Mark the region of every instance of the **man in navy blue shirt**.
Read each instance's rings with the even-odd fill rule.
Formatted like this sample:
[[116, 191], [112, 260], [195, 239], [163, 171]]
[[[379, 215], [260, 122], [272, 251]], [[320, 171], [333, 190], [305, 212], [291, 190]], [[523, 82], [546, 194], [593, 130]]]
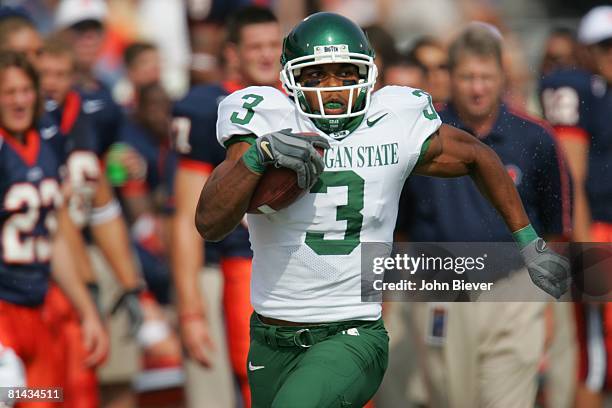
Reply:
[[[550, 130], [538, 121], [510, 109], [502, 102], [504, 84], [502, 62], [501, 37], [495, 29], [481, 25], [471, 25], [451, 45], [449, 54], [452, 96], [448, 105], [439, 112], [443, 122], [468, 131], [496, 152], [514, 181], [533, 226], [540, 235], [559, 237], [568, 231], [570, 224], [569, 179], [561, 164]], [[419, 323], [419, 336], [426, 332], [427, 351], [424, 361], [433, 371], [432, 382], [436, 395], [444, 400], [443, 406], [475, 406], [522, 407], [533, 406], [536, 393], [536, 375], [544, 337], [543, 303], [486, 303], [464, 304], [418, 305], [415, 315]], [[403, 229], [411, 241], [426, 242], [495, 242], [512, 241], [512, 236], [489, 203], [482, 197], [473, 181], [466, 177], [454, 179], [437, 179], [412, 176], [406, 185], [399, 229]], [[427, 331], [427, 321], [446, 325], [432, 334]]]

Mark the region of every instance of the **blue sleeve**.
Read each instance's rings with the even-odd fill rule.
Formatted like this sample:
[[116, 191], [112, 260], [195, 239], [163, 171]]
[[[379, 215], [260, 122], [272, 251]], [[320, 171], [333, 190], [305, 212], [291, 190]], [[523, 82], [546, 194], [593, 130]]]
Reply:
[[554, 72], [543, 78], [540, 83], [539, 90], [541, 103], [545, 119], [552, 125], [556, 127], [575, 128], [587, 130], [590, 119], [590, 110], [593, 102], [591, 88], [591, 76], [585, 72], [570, 70], [563, 70]]
[[202, 163], [214, 167], [221, 163], [225, 157], [225, 150], [216, 142], [216, 103], [209, 101], [206, 105], [194, 106], [198, 103], [189, 97], [177, 103], [174, 108], [173, 113], [173, 144], [178, 155], [181, 163], [188, 161]]

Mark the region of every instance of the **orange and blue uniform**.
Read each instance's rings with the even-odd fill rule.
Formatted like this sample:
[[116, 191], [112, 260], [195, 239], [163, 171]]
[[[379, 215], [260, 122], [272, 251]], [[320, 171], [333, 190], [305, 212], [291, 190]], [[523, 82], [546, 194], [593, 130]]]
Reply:
[[[64, 182], [72, 183], [74, 193], [70, 200], [69, 206], [71, 218], [79, 228], [86, 227], [89, 204], [82, 190], [88, 187], [92, 192], [99, 177], [100, 167], [96, 154], [98, 144], [89, 119], [83, 109], [82, 99], [76, 91], [70, 91], [62, 105], [47, 100], [46, 107], [46, 118], [50, 124], [43, 132], [43, 137], [47, 138], [64, 172]], [[57, 339], [63, 343], [65, 372], [64, 389], [64, 404], [65, 408], [78, 407], [99, 407], [99, 397], [97, 376], [94, 368], [85, 366], [83, 362], [87, 354], [83, 346], [79, 318], [70, 302], [56, 285], [52, 285], [45, 302], [45, 311], [52, 325], [52, 330]]]
[[[50, 146], [41, 139], [38, 129], [26, 131], [24, 143], [19, 142], [4, 130], [0, 129], [0, 341], [3, 354], [10, 348], [25, 365], [26, 386], [31, 387], [62, 387], [62, 349], [53, 337], [42, 306], [49, 287], [51, 247], [51, 240], [54, 212], [62, 203], [59, 182], [58, 162]], [[21, 403], [20, 407], [34, 407], [57, 406], [51, 402]]]
[[[612, 243], [612, 209], [610, 205], [612, 198], [612, 169], [609, 164], [612, 160], [612, 128], [609, 123], [609, 116], [612, 111], [612, 86], [599, 76], [580, 70], [565, 69], [556, 71], [543, 78], [540, 84], [540, 94], [545, 116], [554, 125], [557, 137], [561, 139], [573, 139], [589, 146], [586, 183], [586, 189], [592, 220], [590, 232], [592, 242]], [[612, 389], [612, 304], [575, 304], [579, 356], [579, 379], [586, 387], [595, 392]]]
[[[217, 243], [206, 243], [206, 263], [219, 262], [224, 278], [223, 304], [228, 345], [232, 368], [239, 382], [246, 407], [250, 406], [250, 395], [247, 376], [247, 358], [249, 347], [249, 320], [253, 309], [250, 303], [251, 252], [247, 227], [240, 225], [223, 240]], [[182, 118], [189, 125], [178, 127], [179, 131], [175, 135], [175, 144], [179, 153], [178, 167], [196, 171], [208, 177], [213, 169], [225, 159], [225, 150], [217, 143], [216, 134], [217, 106], [223, 98], [240, 88], [239, 84], [228, 82], [221, 84], [194, 87], [184, 99], [175, 104], [173, 114], [175, 118]], [[183, 134], [179, 130], [189, 130]]]

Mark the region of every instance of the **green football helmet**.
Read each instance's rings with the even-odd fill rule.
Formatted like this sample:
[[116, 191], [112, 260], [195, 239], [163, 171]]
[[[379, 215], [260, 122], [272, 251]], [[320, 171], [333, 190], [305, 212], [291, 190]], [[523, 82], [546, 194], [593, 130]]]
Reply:
[[[335, 138], [345, 137], [360, 122], [370, 105], [371, 95], [377, 76], [377, 71], [374, 61], [374, 52], [367, 37], [360, 27], [347, 18], [333, 13], [322, 12], [308, 16], [287, 35], [283, 41], [281, 81], [288, 94], [292, 96], [299, 113], [312, 119], [317, 127]], [[301, 71], [304, 67], [332, 63], [349, 63], [359, 67], [359, 81], [355, 84], [332, 87], [305, 86], [298, 82]], [[349, 101], [346, 113], [331, 115], [325, 113], [322, 98], [322, 92], [339, 90], [349, 90]], [[303, 92], [316, 92], [319, 106], [309, 106]]]

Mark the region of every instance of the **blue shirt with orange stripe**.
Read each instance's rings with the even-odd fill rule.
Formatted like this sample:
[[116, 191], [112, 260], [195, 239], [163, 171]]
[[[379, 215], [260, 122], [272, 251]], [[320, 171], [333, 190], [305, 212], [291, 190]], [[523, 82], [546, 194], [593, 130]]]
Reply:
[[[508, 109], [505, 105], [501, 105], [497, 119], [489, 134], [481, 140], [496, 152], [513, 180], [520, 195], [531, 223], [539, 234], [562, 234], [570, 228], [569, 187], [569, 177], [560, 161], [550, 129], [536, 120]], [[512, 235], [501, 218], [490, 203], [485, 199], [468, 176], [451, 179], [445, 179], [411, 176], [404, 187], [397, 228], [406, 232], [412, 241], [429, 242], [501, 242], [512, 241]], [[443, 122], [473, 133], [463, 124], [454, 108], [450, 105], [439, 113]]]
[[94, 89], [77, 88], [82, 100], [82, 110], [89, 116], [97, 141], [96, 152], [100, 158], [105, 154], [111, 145], [116, 142], [119, 136], [119, 131], [124, 118], [123, 111], [113, 99], [111, 93], [102, 83], [98, 83]]
[[26, 133], [25, 143], [21, 143], [5, 131], [0, 128], [0, 232], [2, 236], [0, 240], [0, 300], [23, 306], [37, 306], [43, 303], [47, 291], [50, 272], [50, 226], [54, 211], [61, 202], [59, 185], [58, 162], [52, 149], [47, 142], [41, 139], [38, 130], [31, 130]]
[[52, 124], [44, 129], [42, 136], [51, 142], [60, 163], [65, 164], [71, 154], [79, 151], [96, 153], [99, 146], [96, 134], [91, 123], [91, 118], [83, 111], [83, 102], [81, 97], [75, 90], [68, 93], [63, 104], [59, 105], [55, 102], [50, 100], [46, 101], [45, 108], [48, 117], [46, 122]]
[[[180, 101], [176, 103], [173, 110], [174, 122], [174, 144], [179, 154], [179, 167], [193, 170], [208, 174], [225, 159], [225, 149], [218, 144], [216, 137], [217, 106], [226, 96], [241, 88], [238, 84], [226, 81], [222, 84], [196, 86]], [[225, 257], [252, 257], [249, 240], [248, 231], [243, 225], [239, 225], [234, 231], [223, 240], [217, 243], [206, 243], [206, 256], [207, 262], [214, 262]]]
[[606, 83], [602, 78], [584, 71], [567, 69], [554, 72], [542, 79], [540, 86], [540, 94], [544, 112], [546, 118], [554, 127], [558, 138], [576, 138], [590, 144], [588, 160], [588, 172], [586, 186], [593, 221], [612, 223], [612, 165], [612, 126], [610, 126], [610, 116], [612, 112], [612, 86]]
[[[127, 118], [124, 122], [119, 134], [119, 141], [125, 143], [134, 149], [146, 163], [146, 176], [144, 180], [139, 180], [129, 181], [121, 189], [121, 195], [126, 196], [152, 193], [156, 196], [162, 196], [170, 199], [173, 191], [173, 183], [177, 160], [176, 153], [169, 146], [169, 140], [158, 141], [144, 128], [131, 118]], [[169, 211], [170, 204], [169, 201], [162, 210]]]

